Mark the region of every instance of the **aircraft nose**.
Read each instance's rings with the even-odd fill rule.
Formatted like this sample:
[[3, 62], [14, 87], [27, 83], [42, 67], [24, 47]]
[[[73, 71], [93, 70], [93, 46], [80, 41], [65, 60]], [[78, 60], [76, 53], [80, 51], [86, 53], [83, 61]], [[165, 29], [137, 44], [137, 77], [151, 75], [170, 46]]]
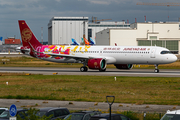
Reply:
[[173, 55], [171, 58], [172, 61], [175, 62], [176, 62], [178, 58], [177, 57], [176, 55]]

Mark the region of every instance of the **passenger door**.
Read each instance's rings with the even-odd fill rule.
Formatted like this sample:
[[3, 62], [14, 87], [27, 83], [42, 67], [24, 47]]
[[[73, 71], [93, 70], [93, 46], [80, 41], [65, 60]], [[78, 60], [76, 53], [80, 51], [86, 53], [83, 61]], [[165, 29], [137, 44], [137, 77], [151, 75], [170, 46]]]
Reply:
[[155, 58], [155, 56], [156, 48], [151, 48], [151, 52], [150, 56], [151, 58]]

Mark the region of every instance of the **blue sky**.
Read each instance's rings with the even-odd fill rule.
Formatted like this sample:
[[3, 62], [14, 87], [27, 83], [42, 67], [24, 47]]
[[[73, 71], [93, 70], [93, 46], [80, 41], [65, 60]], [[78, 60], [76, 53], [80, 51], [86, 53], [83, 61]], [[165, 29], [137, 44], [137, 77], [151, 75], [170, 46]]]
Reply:
[[144, 16], [146, 15], [148, 21], [168, 21], [168, 8], [169, 10], [169, 21], [177, 21], [180, 16], [180, 6], [170, 6], [169, 8], [166, 6], [148, 6], [136, 5], [137, 2], [152, 3], [168, 3], [166, 2], [175, 3], [180, 3], [180, 0], [0, 0], [0, 35], [4, 38], [16, 36], [16, 38], [20, 38], [19, 26], [18, 25], [18, 20], [25, 20], [32, 30], [37, 38], [41, 41], [41, 27], [43, 27], [43, 37], [44, 41], [48, 41], [48, 29], [47, 25], [52, 17], [89, 17], [90, 20], [93, 15], [99, 19], [112, 19], [112, 21], [120, 21], [125, 20], [125, 21], [129, 20], [130, 23], [134, 23], [136, 18], [138, 22], [144, 22], [145, 20]]

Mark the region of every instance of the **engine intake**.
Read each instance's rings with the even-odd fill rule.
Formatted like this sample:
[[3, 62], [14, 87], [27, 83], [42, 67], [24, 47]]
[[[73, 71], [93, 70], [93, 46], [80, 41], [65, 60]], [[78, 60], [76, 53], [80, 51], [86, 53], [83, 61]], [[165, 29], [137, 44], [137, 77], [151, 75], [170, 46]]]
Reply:
[[89, 69], [93, 69], [104, 70], [106, 69], [106, 63], [105, 59], [99, 58], [95, 58], [97, 59], [89, 59], [87, 65], [89, 68]]
[[115, 65], [117, 69], [130, 69], [134, 66], [131, 64], [113, 64]]

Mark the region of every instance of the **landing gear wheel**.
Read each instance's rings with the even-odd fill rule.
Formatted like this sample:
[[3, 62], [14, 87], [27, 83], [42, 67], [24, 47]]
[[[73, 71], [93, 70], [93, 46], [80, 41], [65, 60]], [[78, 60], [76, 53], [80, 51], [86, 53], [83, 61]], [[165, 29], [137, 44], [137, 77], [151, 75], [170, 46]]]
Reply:
[[157, 73], [159, 73], [158, 64], [155, 64], [155, 68], [154, 72]]
[[87, 67], [83, 66], [80, 68], [81, 73], [82, 72], [85, 72], [89, 69]]
[[105, 72], [106, 71], [106, 67], [105, 69], [101, 70], [103, 69], [98, 70], [101, 72]]
[[84, 72], [84, 67], [81, 67], [80, 70], [82, 72]]
[[87, 72], [88, 70], [88, 68], [87, 67], [83, 67], [86, 69], [83, 71]]
[[155, 69], [154, 71], [155, 73], [159, 73], [159, 69]]

